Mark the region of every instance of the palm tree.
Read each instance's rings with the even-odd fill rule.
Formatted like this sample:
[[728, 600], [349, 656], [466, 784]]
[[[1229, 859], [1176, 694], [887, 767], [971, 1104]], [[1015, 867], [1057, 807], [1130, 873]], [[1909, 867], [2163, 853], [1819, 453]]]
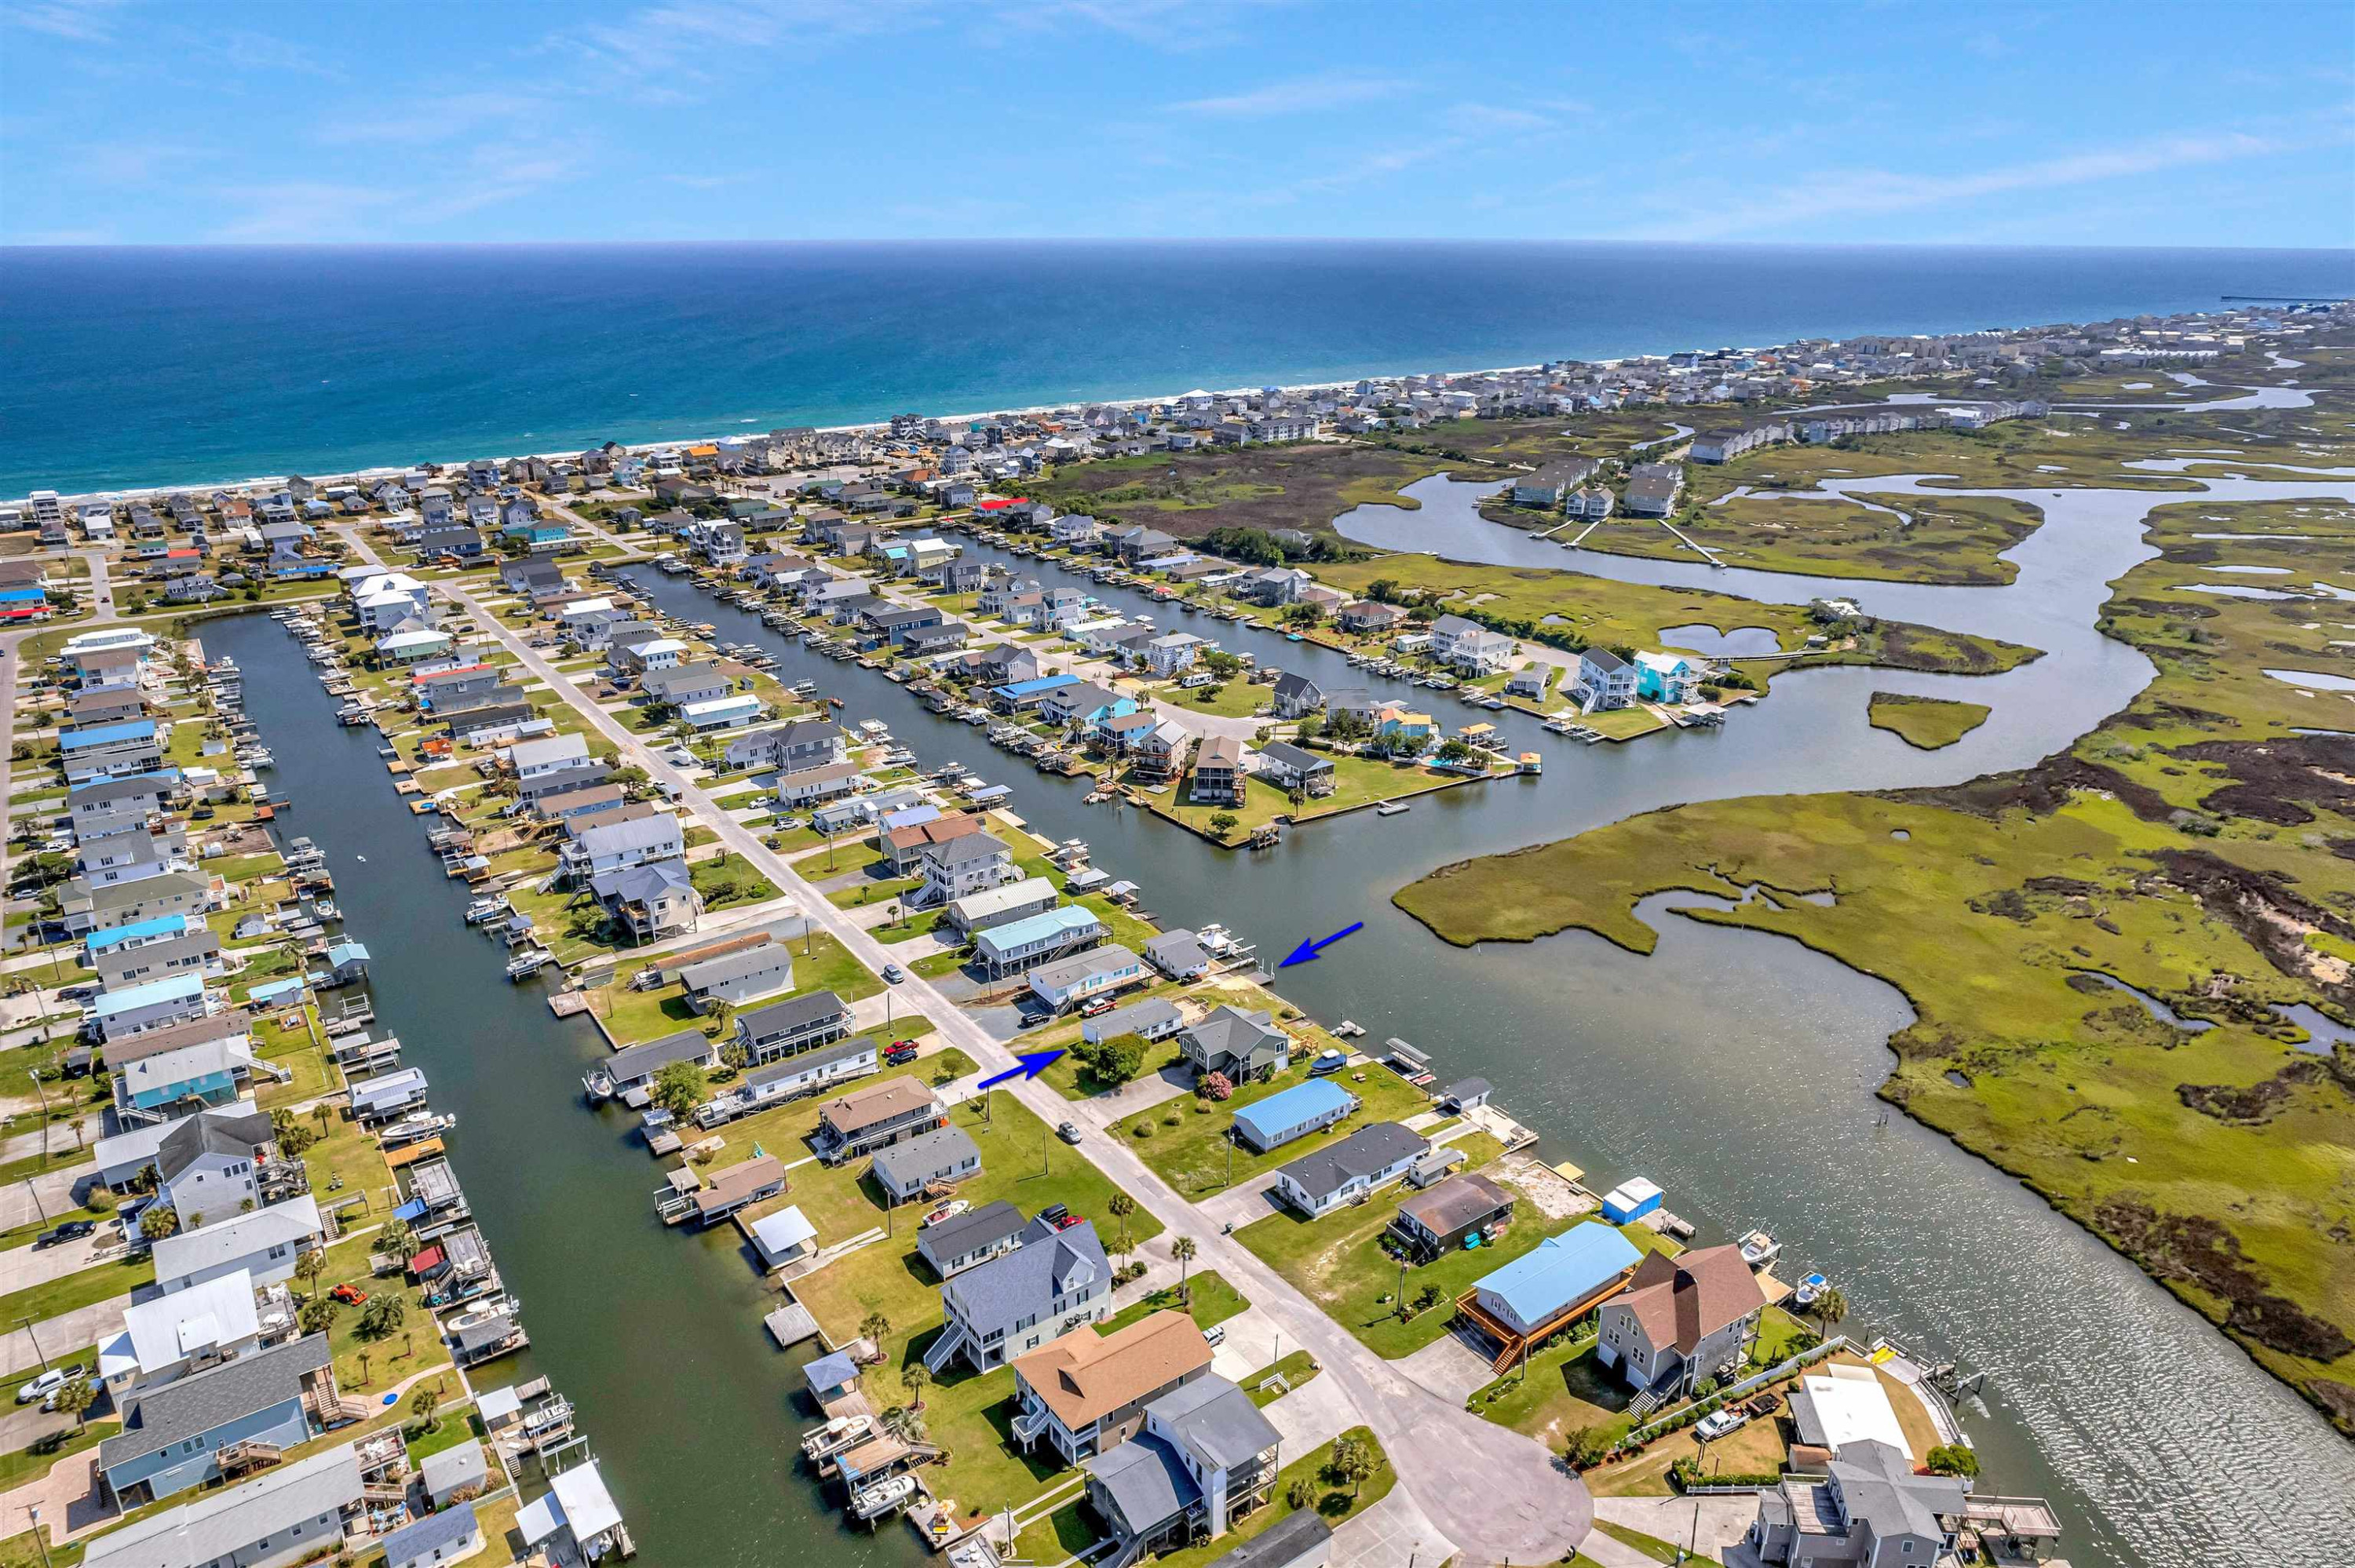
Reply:
[[55, 1395], [57, 1410], [74, 1415], [78, 1433], [86, 1429], [86, 1414], [95, 1403], [98, 1396], [98, 1387], [85, 1375], [79, 1375], [71, 1378], [58, 1389]]
[[888, 1316], [879, 1309], [869, 1312], [859, 1323], [859, 1335], [871, 1342], [879, 1352], [891, 1331], [891, 1325]]
[[1199, 1255], [1199, 1245], [1191, 1236], [1182, 1235], [1175, 1239], [1172, 1245], [1172, 1255], [1179, 1263], [1181, 1271], [1180, 1287], [1181, 1304], [1190, 1305], [1190, 1291], [1187, 1281], [1188, 1266]]
[[1107, 1202], [1108, 1212], [1122, 1222], [1121, 1237], [1125, 1242], [1129, 1233], [1128, 1220], [1135, 1211], [1136, 1206], [1134, 1198], [1123, 1192], [1115, 1192]]
[[930, 1369], [921, 1361], [915, 1361], [902, 1370], [901, 1380], [911, 1397], [911, 1409], [921, 1412], [924, 1408], [923, 1393], [930, 1381]]
[[411, 1397], [410, 1407], [429, 1434], [438, 1430], [437, 1411], [442, 1399], [442, 1393], [438, 1381], [419, 1386]]
[[1848, 1305], [1842, 1293], [1835, 1287], [1827, 1287], [1817, 1294], [1812, 1305], [1813, 1313], [1817, 1319], [1820, 1336], [1828, 1338], [1830, 1327], [1843, 1320], [1848, 1312]]
[[294, 1265], [293, 1272], [308, 1292], [315, 1298], [317, 1283], [325, 1270], [326, 1261], [324, 1249], [313, 1248], [299, 1253]]

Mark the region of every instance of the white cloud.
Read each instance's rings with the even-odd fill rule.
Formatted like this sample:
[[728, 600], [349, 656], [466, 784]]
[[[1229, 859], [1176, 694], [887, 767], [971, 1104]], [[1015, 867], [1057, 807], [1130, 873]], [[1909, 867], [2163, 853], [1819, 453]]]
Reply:
[[2112, 148], [2094, 149], [1957, 175], [1914, 175], [1882, 169], [1824, 170], [1729, 206], [1707, 206], [1683, 218], [1636, 228], [1628, 238], [1708, 239], [1789, 233], [1814, 219], [1945, 207], [2021, 192], [2073, 187], [2298, 150], [2299, 143], [2235, 132], [2165, 137]]
[[1241, 93], [1184, 101], [1171, 106], [1183, 112], [1210, 117], [1240, 119], [1264, 118], [1316, 111], [1395, 98], [1409, 90], [1412, 84], [1388, 78], [1327, 75], [1280, 81]]
[[105, 42], [114, 35], [112, 15], [122, 0], [28, 0], [0, 8], [0, 22], [73, 42]]

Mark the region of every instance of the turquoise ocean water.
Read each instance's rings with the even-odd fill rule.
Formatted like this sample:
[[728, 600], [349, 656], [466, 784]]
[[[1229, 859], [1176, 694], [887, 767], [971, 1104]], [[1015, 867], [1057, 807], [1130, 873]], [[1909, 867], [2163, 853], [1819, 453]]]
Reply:
[[2222, 295], [2355, 291], [2355, 259], [2345, 252], [1980, 249], [1273, 241], [5, 249], [0, 263], [0, 495], [202, 482], [879, 418], [1416, 370], [1459, 369], [1874, 332], [1939, 332], [2203, 308]]

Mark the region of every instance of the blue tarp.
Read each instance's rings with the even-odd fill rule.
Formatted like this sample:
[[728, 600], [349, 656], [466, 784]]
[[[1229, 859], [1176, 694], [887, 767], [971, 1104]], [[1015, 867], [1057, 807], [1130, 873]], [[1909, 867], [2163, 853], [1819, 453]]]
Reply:
[[392, 1213], [392, 1217], [405, 1222], [413, 1223], [424, 1217], [428, 1211], [427, 1206], [422, 1201], [413, 1199], [398, 1206]]

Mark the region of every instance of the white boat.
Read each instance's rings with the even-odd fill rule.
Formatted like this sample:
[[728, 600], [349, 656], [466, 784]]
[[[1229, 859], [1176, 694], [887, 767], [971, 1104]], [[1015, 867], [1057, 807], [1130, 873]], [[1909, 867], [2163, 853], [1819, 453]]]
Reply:
[[1829, 1287], [1829, 1281], [1820, 1273], [1810, 1273], [1802, 1279], [1795, 1289], [1792, 1299], [1795, 1305], [1803, 1308], [1810, 1305]]
[[1760, 1228], [1752, 1231], [1741, 1238], [1739, 1245], [1742, 1260], [1753, 1269], [1764, 1269], [1779, 1255], [1780, 1245], [1765, 1229]]
[[917, 1486], [915, 1477], [899, 1474], [854, 1494], [851, 1505], [853, 1513], [862, 1520], [873, 1520], [904, 1506], [914, 1495]]
[[851, 1414], [836, 1417], [802, 1436], [801, 1444], [805, 1456], [813, 1459], [823, 1458], [864, 1439], [872, 1428], [872, 1421], [865, 1415]]
[[517, 956], [505, 967], [508, 980], [517, 981], [530, 977], [553, 961], [553, 956], [544, 949], [532, 948]]
[[496, 918], [507, 912], [508, 906], [504, 895], [475, 900], [468, 906], [464, 916], [469, 925], [480, 925]]
[[453, 1128], [457, 1119], [453, 1114], [416, 1113], [402, 1118], [379, 1128], [378, 1134], [384, 1148], [395, 1148], [438, 1135]]

